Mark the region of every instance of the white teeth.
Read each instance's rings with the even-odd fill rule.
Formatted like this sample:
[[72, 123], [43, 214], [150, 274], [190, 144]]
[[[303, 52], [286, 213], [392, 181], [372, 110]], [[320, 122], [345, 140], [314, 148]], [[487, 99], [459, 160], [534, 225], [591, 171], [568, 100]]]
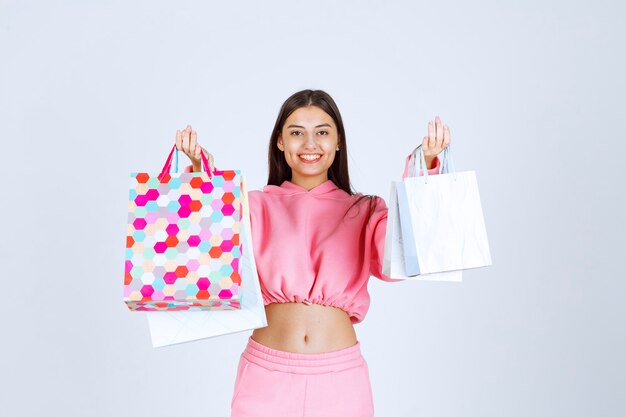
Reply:
[[322, 156], [318, 155], [300, 155], [301, 158], [307, 160], [315, 160], [320, 158]]

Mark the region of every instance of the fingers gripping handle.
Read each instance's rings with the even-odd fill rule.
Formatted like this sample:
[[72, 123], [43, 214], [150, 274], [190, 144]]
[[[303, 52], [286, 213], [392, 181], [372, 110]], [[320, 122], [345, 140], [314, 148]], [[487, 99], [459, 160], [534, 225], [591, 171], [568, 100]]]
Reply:
[[[171, 150], [169, 154], [161, 172], [158, 177], [160, 181], [165, 175], [171, 171], [172, 160], [174, 159], [175, 163], [175, 172], [178, 173], [178, 150], [175, 144]], [[200, 153], [203, 167], [205, 172], [209, 175], [209, 178], [213, 178], [213, 174], [210, 169], [209, 162], [204, 152], [202, 150]], [[174, 157], [174, 152], [176, 153]]]
[[[423, 151], [420, 144], [411, 154], [408, 162], [407, 177], [413, 177], [417, 176], [416, 157], [420, 158], [424, 179], [427, 184], [429, 175], [424, 156]], [[456, 180], [456, 173], [452, 157], [451, 147], [449, 144], [443, 151], [443, 155], [439, 170], [439, 174], [452, 173]]]

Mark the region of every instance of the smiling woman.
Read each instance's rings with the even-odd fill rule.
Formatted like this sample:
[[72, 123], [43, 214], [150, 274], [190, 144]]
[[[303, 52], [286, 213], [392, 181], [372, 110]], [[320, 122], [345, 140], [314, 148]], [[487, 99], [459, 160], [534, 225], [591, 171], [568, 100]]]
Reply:
[[[240, 359], [231, 405], [233, 417], [251, 416], [304, 415], [312, 417], [331, 415], [372, 417], [374, 410], [367, 363], [361, 353], [354, 326], [363, 320], [369, 307], [368, 279], [373, 276], [387, 282], [402, 281], [382, 274], [382, 263], [387, 217], [387, 206], [382, 198], [355, 193], [351, 188], [348, 170], [346, 137], [340, 113], [332, 98], [322, 90], [304, 90], [291, 95], [282, 106], [269, 140], [268, 157], [269, 167], [268, 184], [261, 190], [249, 191], [252, 242], [269, 326], [254, 330]], [[428, 172], [437, 175], [440, 161], [435, 156], [449, 144], [449, 130], [443, 128], [438, 117], [422, 144], [425, 155], [435, 163]], [[181, 133], [177, 131], [177, 144], [193, 161], [188, 170], [199, 170], [200, 152], [205, 152], [212, 164], [212, 156], [198, 145], [196, 135], [189, 126]], [[366, 210], [361, 201], [370, 201]], [[354, 214], [346, 216], [354, 206]]]
[[[309, 190], [328, 179], [328, 170], [331, 166], [335, 158], [335, 153], [339, 151], [337, 127], [330, 116], [317, 106], [300, 107], [292, 113], [286, 120], [286, 125], [279, 134], [277, 140], [278, 148], [284, 152], [286, 162], [291, 169], [292, 175], [291, 181]], [[320, 120], [324, 123], [319, 124]]]

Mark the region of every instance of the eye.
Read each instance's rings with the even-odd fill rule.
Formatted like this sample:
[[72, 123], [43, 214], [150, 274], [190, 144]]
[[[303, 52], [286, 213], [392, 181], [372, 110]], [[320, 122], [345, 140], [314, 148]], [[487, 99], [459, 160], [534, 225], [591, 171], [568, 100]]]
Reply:
[[327, 135], [330, 133], [327, 131], [322, 131], [318, 132], [320, 134]]
[[293, 136], [300, 136], [298, 135], [302, 132], [298, 131], [292, 131], [291, 134]]

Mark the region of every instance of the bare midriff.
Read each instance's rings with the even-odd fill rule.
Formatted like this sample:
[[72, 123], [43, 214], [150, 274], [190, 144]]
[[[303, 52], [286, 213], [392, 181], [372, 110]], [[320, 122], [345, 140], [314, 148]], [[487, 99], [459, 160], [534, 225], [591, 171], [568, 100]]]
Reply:
[[268, 326], [254, 330], [251, 336], [254, 341], [274, 349], [290, 352], [305, 353], [323, 353], [338, 350], [355, 345], [357, 341], [356, 333], [348, 315], [345, 311], [337, 307], [292, 302], [272, 303], [265, 306]]

